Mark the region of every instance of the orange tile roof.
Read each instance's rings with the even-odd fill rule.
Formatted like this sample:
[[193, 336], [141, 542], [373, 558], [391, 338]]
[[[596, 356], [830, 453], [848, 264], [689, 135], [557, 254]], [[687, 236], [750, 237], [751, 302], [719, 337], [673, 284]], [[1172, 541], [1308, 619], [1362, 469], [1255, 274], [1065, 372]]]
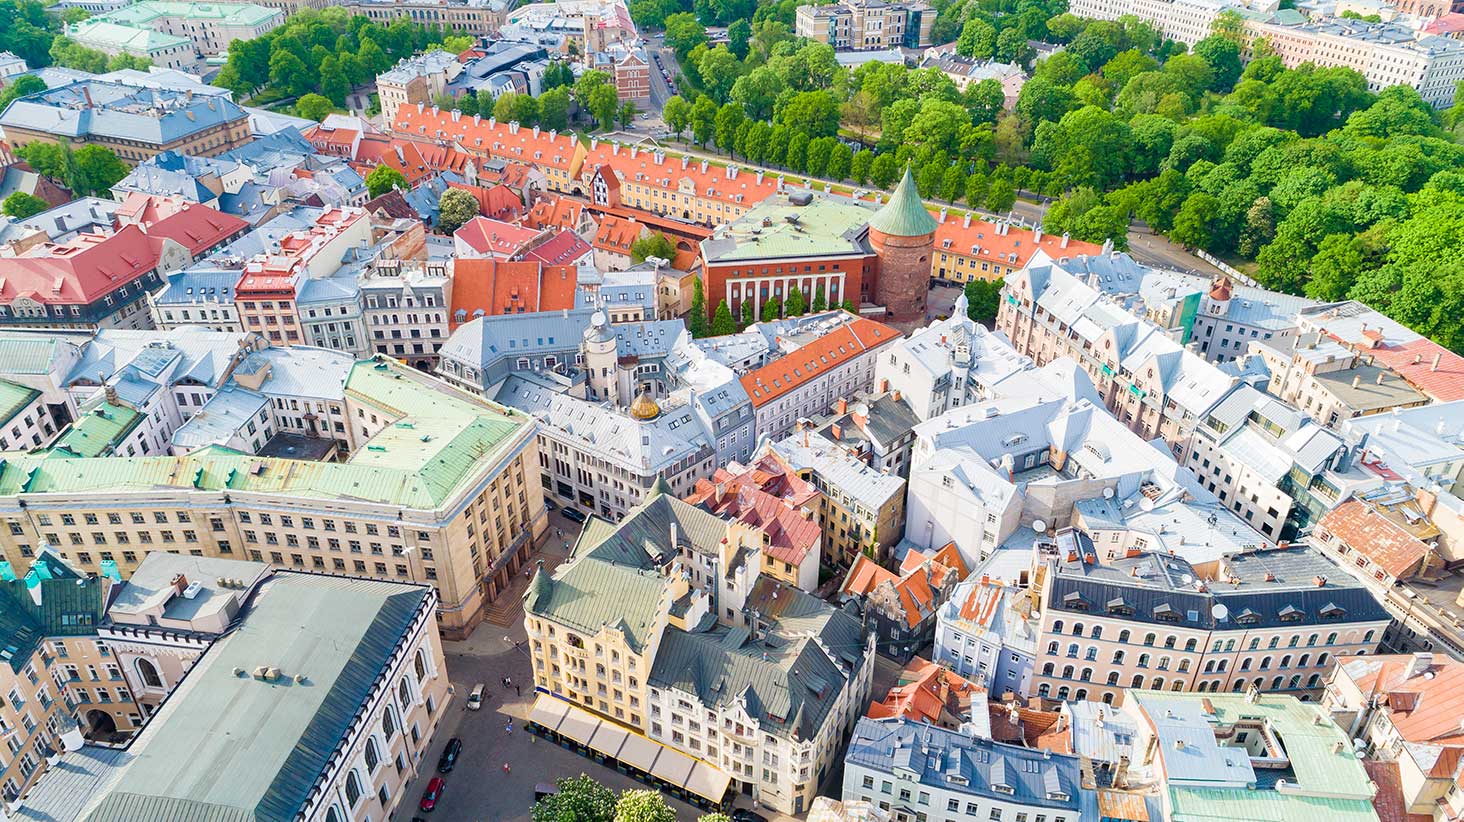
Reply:
[[717, 468], [711, 480], [701, 479], [696, 482], [693, 492], [686, 497], [685, 501], [694, 505], [706, 505], [709, 501], [714, 504], [719, 494], [735, 493], [740, 487], [749, 486], [778, 497], [793, 508], [801, 508], [818, 499], [819, 493], [813, 485], [787, 469], [771, 456], [764, 456], [751, 466], [743, 466], [737, 463]]
[[571, 230], [562, 230], [535, 246], [524, 255], [524, 259], [535, 259], [547, 265], [571, 265], [591, 253], [591, 246]]
[[545, 311], [557, 311], [573, 307], [576, 282], [576, 272], [572, 266], [543, 267], [538, 261], [507, 261], [492, 257], [480, 258], [457, 258], [452, 263], [452, 327], [459, 325], [458, 311], [465, 313], [462, 322], [473, 320], [479, 311], [488, 316]]
[[986, 693], [984, 689], [936, 663], [917, 656], [913, 658], [900, 673], [897, 685], [889, 690], [884, 700], [871, 703], [866, 715], [875, 719], [897, 717], [939, 725], [946, 716], [962, 716], [973, 710], [986, 710]]
[[1037, 241], [1034, 231], [1015, 227], [1008, 228], [1004, 234], [999, 234], [997, 223], [973, 219], [967, 226], [963, 218], [949, 217], [938, 225], [935, 235], [935, 251], [989, 261], [1016, 268], [1023, 267], [1039, 247], [1055, 259], [1067, 256], [1102, 254], [1102, 247], [1085, 241], [1069, 239], [1064, 247], [1063, 237], [1045, 234]]
[[537, 229], [555, 228], [559, 229], [576, 230], [581, 220], [585, 204], [566, 197], [549, 196], [538, 199], [531, 207], [520, 223]]
[[398, 171], [403, 175], [409, 187], [414, 187], [436, 172], [423, 158], [418, 144], [407, 140], [394, 140], [383, 135], [367, 135], [361, 140], [352, 166], [365, 178], [375, 166], [385, 165]]
[[1464, 753], [1464, 731], [1459, 718], [1464, 715], [1464, 663], [1434, 654], [1427, 668], [1407, 675], [1416, 658], [1412, 655], [1378, 655], [1350, 658], [1340, 664], [1339, 674], [1350, 677], [1367, 700], [1376, 695], [1387, 706], [1390, 720], [1403, 742], [1437, 748], [1435, 761], [1420, 763], [1425, 769], [1438, 776], [1454, 777], [1461, 757]]
[[497, 220], [505, 221], [516, 220], [524, 208], [517, 194], [507, 187], [500, 184], [489, 186], [479, 186], [455, 181], [447, 183], [449, 187], [467, 192], [473, 196], [478, 203], [479, 213]]
[[1356, 498], [1350, 498], [1346, 502], [1327, 512], [1319, 522], [1319, 528], [1335, 537], [1350, 548], [1366, 557], [1395, 578], [1407, 579], [1432, 550], [1429, 546], [1386, 517]]
[[[966, 574], [965, 566], [951, 544], [928, 557], [917, 550], [911, 550], [903, 563], [899, 574], [889, 571], [867, 557], [860, 556], [849, 571], [841, 591], [844, 595], [867, 597], [877, 589], [888, 586], [900, 603], [908, 627], [916, 628], [941, 606], [940, 594], [950, 577], [954, 575], [950, 582], [959, 582]], [[954, 561], [954, 565], [947, 565], [935, 560], [938, 555]]]
[[797, 567], [801, 565], [811, 551], [818, 547], [821, 537], [821, 528], [818, 522], [776, 496], [744, 484], [715, 504], [703, 506], [713, 513], [762, 530], [768, 537], [766, 552], [770, 557]]
[[[1426, 338], [1421, 338], [1401, 345], [1381, 345], [1368, 350], [1378, 362], [1398, 372], [1410, 385], [1437, 402], [1448, 402], [1464, 398], [1464, 357]], [[1440, 361], [1436, 368], [1433, 363], [1435, 356]]]
[[755, 407], [761, 407], [851, 360], [901, 337], [900, 332], [893, 327], [857, 316], [841, 327], [768, 364], [741, 377], [740, 381]]
[[641, 224], [632, 219], [607, 215], [602, 220], [593, 242], [594, 248], [620, 254], [629, 255], [633, 244], [645, 229]]
[[683, 168], [682, 158], [666, 156], [658, 163], [653, 151], [636, 150], [633, 157], [630, 146], [621, 146], [617, 149], [613, 143], [605, 141], [586, 149], [585, 167], [608, 166], [618, 172], [622, 185], [633, 184], [668, 190], [676, 189], [684, 179], [694, 184], [696, 196], [724, 201], [748, 207], [777, 192], [777, 176], [765, 174], [759, 181], [757, 169], [733, 169], [719, 164], [688, 158]]
[[549, 167], [569, 172], [579, 147], [578, 141], [570, 134], [553, 135], [549, 132], [496, 121], [491, 118], [466, 117], [457, 112], [440, 111], [433, 108], [408, 105], [399, 108], [397, 118], [391, 127], [398, 135], [429, 142], [452, 141], [465, 151], [482, 156], [491, 156]]
[[170, 238], [180, 243], [195, 257], [199, 256], [247, 230], [251, 226], [248, 222], [238, 217], [218, 211], [205, 205], [185, 203], [177, 210], [145, 227], [149, 236]]

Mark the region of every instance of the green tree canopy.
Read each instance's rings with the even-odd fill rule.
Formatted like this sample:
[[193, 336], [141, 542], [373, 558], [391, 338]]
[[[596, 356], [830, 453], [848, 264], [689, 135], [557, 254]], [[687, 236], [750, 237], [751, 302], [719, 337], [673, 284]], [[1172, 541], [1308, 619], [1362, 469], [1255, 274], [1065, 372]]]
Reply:
[[369, 196], [373, 198], [380, 196], [396, 188], [407, 189], [407, 181], [403, 174], [395, 169], [385, 165], [377, 165], [367, 176], [366, 180]]
[[468, 191], [458, 188], [448, 187], [439, 198], [439, 214], [436, 227], [449, 234], [480, 214], [478, 200]]
[[6, 215], [18, 219], [24, 219], [48, 210], [51, 206], [45, 200], [22, 191], [16, 191], [5, 198], [0, 207]]

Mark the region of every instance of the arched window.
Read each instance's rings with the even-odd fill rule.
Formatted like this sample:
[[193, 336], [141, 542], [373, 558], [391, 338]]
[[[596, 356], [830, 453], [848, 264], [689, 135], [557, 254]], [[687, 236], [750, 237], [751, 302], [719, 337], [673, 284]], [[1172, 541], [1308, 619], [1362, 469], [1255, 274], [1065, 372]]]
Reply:
[[1371, 643], [1373, 640], [1375, 632], [1373, 630], [1369, 630], [1364, 634], [1363, 639], [1363, 643]]
[[156, 666], [151, 661], [140, 657], [135, 660], [134, 667], [144, 687], [160, 688], [164, 686]]
[[1062, 674], [1062, 678], [1066, 679], [1070, 679], [1073, 677], [1074, 667], [1070, 665], [1063, 667]]
[[1225, 651], [1229, 652], [1235, 650], [1235, 640], [1231, 639], [1226, 642], [1225, 647]]
[[399, 702], [402, 710], [405, 711], [409, 709], [412, 703], [412, 696], [410, 687], [406, 678], [404, 676], [399, 684], [398, 694]]
[[1126, 653], [1121, 649], [1114, 652], [1112, 660], [1113, 664], [1122, 664]]
[[1171, 660], [1169, 656], [1161, 656], [1158, 660], [1156, 667], [1160, 670], [1169, 670]]
[[1088, 693], [1086, 689], [1079, 688], [1075, 693], [1075, 701], [1084, 701], [1087, 699]]
[[325, 822], [342, 822], [342, 815], [337, 806], [333, 805], [328, 808], [325, 818]]
[[1130, 687], [1134, 689], [1141, 689], [1143, 686], [1143, 676], [1137, 674], [1133, 676]]
[[1181, 691], [1183, 687], [1183, 679], [1176, 679], [1171, 686], [1171, 691]]
[[1272, 659], [1268, 656], [1261, 658], [1259, 666], [1259, 670], [1268, 670], [1270, 667]]
[[395, 731], [395, 721], [389, 705], [383, 710], [382, 721], [382, 729], [384, 737], [388, 742], [393, 738]]
[[1326, 643], [1327, 645], [1331, 645], [1336, 643], [1338, 636], [1337, 632], [1332, 632], [1327, 636]]
[[1314, 673], [1308, 678], [1307, 685], [1308, 688], [1314, 688], [1318, 686], [1320, 679], [1319, 674]]
[[414, 663], [416, 677], [419, 682], [423, 681], [427, 676], [427, 669], [425, 655], [424, 651], [419, 648], [416, 653]]
[[1278, 667], [1281, 668], [1286, 668], [1290, 666], [1291, 656], [1288, 654], [1281, 657]]
[[1052, 676], [1054, 672], [1054, 664], [1050, 662], [1044, 664], [1042, 671], [1042, 676]]
[[1091, 646], [1085, 650], [1084, 657], [1085, 661], [1095, 661], [1097, 657], [1098, 648]]
[[1092, 668], [1083, 668], [1079, 676], [1080, 681], [1091, 681], [1092, 675]]
[[1039, 687], [1038, 692], [1039, 696], [1046, 699], [1050, 693], [1050, 683], [1042, 683]]
[[1131, 635], [1129, 630], [1125, 629], [1126, 630], [1121, 630], [1118, 639], [1118, 643], [1128, 643]]
[[1073, 636], [1082, 636], [1084, 628], [1083, 623], [1079, 622], [1073, 624], [1071, 632]]
[[1139, 655], [1137, 662], [1137, 667], [1142, 668], [1148, 668], [1150, 661], [1150, 655], [1146, 653]]
[[1260, 640], [1257, 638], [1252, 638], [1248, 646], [1248, 650], [1254, 651], [1258, 649]]
[[1213, 672], [1215, 667], [1215, 660], [1208, 660], [1205, 664], [1203, 670], [1204, 673], [1208, 674]]
[[1102, 701], [1104, 704], [1111, 705], [1113, 700], [1113, 694], [1110, 692], [1103, 694]]
[[1068, 686], [1061, 686], [1057, 692], [1057, 697], [1059, 700], [1068, 701], [1070, 690]]
[[1164, 644], [1164, 648], [1169, 649], [1173, 649], [1176, 644], [1176, 637], [1172, 635], [1165, 637]]
[[1303, 668], [1307, 667], [1310, 659], [1310, 654], [1302, 654], [1297, 661], [1297, 667]]
[[1187, 672], [1190, 668], [1190, 660], [1187, 658], [1180, 660], [1177, 670], [1180, 672]]
[[1107, 685], [1114, 686], [1118, 685], [1119, 675], [1118, 671], [1113, 671], [1108, 674]]
[[1327, 653], [1322, 653], [1317, 657], [1316, 663], [1318, 667], [1322, 667], [1326, 666], [1329, 658]]
[[1152, 632], [1146, 634], [1142, 643], [1146, 646], [1154, 646], [1156, 639], [1156, 635]]
[[1280, 690], [1282, 686], [1283, 681], [1283, 677], [1277, 676], [1273, 678], [1271, 686], [1271, 690]]
[[345, 786], [346, 796], [350, 807], [354, 808], [359, 802], [362, 795], [362, 787], [358, 772], [354, 768], [348, 772]]
[[1300, 675], [1294, 675], [1289, 681], [1289, 688], [1294, 690], [1300, 688], [1301, 679]]
[[1063, 632], [1064, 622], [1063, 620], [1057, 620], [1053, 623], [1052, 632], [1055, 634], [1060, 634]]
[[1166, 681], [1161, 677], [1156, 676], [1152, 681], [1151, 688], [1154, 690], [1162, 690]]
[[1280, 637], [1278, 636], [1272, 636], [1268, 644], [1268, 649], [1276, 649], [1279, 645]]
[[1239, 692], [1244, 689], [1245, 685], [1245, 679], [1238, 679], [1232, 683], [1232, 692]]
[[1096, 625], [1091, 628], [1090, 633], [1090, 638], [1097, 639], [1101, 639], [1102, 635], [1102, 626]]
[[1319, 638], [1318, 634], [1312, 633], [1314, 634], [1309, 635], [1307, 642], [1307, 647], [1314, 647], [1317, 643]]
[[1070, 643], [1067, 648], [1066, 656], [1070, 658], [1077, 658], [1079, 649], [1079, 646], [1075, 643]]
[[380, 763], [380, 755], [375, 738], [368, 737], [364, 754], [364, 758], [368, 773], [374, 773]]
[[1294, 635], [1289, 638], [1288, 644], [1288, 648], [1294, 648], [1298, 646], [1300, 639], [1300, 635]]
[[1047, 655], [1052, 656], [1056, 656], [1058, 652], [1058, 644], [1055, 640], [1049, 643], [1047, 650]]
[[1227, 669], [1228, 660], [1226, 659], [1220, 659], [1217, 668], [1217, 672], [1223, 672]]

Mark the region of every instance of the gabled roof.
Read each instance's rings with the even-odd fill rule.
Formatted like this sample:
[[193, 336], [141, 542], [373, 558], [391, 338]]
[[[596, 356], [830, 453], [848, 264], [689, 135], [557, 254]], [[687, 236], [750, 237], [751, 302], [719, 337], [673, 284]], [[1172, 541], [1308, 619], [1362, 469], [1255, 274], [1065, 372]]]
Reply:
[[913, 658], [900, 673], [898, 684], [889, 690], [884, 699], [871, 704], [865, 715], [873, 719], [897, 717], [941, 726], [952, 717], [969, 716], [978, 723], [989, 725], [985, 689], [934, 662], [917, 656]]
[[486, 217], [478, 216], [470, 220], [454, 232], [454, 238], [468, 246], [474, 252], [481, 255], [492, 255], [507, 259], [523, 252], [529, 243], [539, 236], [540, 232]]
[[507, 261], [495, 257], [475, 258], [462, 257], [454, 260], [452, 266], [453, 287], [451, 324], [455, 325], [472, 320], [476, 316], [557, 311], [574, 307], [574, 294], [577, 282], [573, 268], [563, 266], [545, 267], [537, 260]]
[[573, 265], [592, 251], [591, 246], [571, 230], [561, 230], [551, 238], [535, 246], [524, 254], [525, 260], [537, 260], [547, 266], [568, 266]]
[[740, 379], [755, 407], [761, 407], [815, 379], [881, 346], [901, 338], [900, 332], [894, 327], [856, 316], [840, 327], [792, 352], [744, 375]]
[[880, 591], [893, 597], [901, 609], [907, 627], [914, 629], [933, 617], [944, 602], [943, 592], [947, 584], [961, 581], [968, 572], [953, 542], [928, 557], [914, 548], [906, 556], [898, 574], [885, 569], [868, 557], [860, 555], [848, 572], [841, 594], [865, 599]]
[[249, 228], [249, 223], [237, 217], [223, 213], [204, 205], [185, 203], [178, 211], [147, 226], [148, 236], [173, 239], [185, 247], [193, 257], [198, 257]]
[[1354, 551], [1370, 560], [1394, 578], [1406, 580], [1432, 551], [1431, 547], [1359, 499], [1352, 498], [1326, 513], [1318, 523], [1318, 530], [1330, 534]]
[[154, 270], [159, 256], [160, 240], [148, 237], [138, 226], [127, 225], [110, 235], [83, 234], [63, 244], [46, 244], [32, 249], [22, 256], [9, 259], [0, 273], [0, 302], [8, 304], [21, 296], [42, 304], [88, 304], [131, 284]]

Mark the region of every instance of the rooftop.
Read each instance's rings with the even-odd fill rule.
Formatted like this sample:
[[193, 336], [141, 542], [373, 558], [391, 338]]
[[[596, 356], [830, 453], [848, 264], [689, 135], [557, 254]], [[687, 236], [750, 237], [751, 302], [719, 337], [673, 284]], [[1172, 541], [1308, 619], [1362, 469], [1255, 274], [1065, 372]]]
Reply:
[[[292, 820], [303, 810], [333, 760], [335, 750], [431, 596], [429, 588], [387, 582], [280, 571], [264, 583], [253, 596], [237, 626], [214, 643], [152, 717], [129, 749], [133, 756], [111, 791], [93, 796], [85, 815], [90, 820], [173, 819]], [[245, 673], [266, 664], [282, 671], [278, 679], [257, 679]]]
[[816, 339], [789, 353], [743, 375], [740, 380], [755, 407], [761, 407], [877, 348], [900, 339], [901, 335], [897, 329], [863, 317], [847, 317], [847, 321]]
[[755, 204], [744, 214], [702, 242], [702, 255], [708, 266], [743, 262], [820, 257], [859, 256], [871, 254], [866, 238], [866, 228], [875, 212], [868, 204], [846, 197], [806, 191], [780, 191]]
[[101, 15], [97, 18], [124, 25], [145, 26], [161, 18], [169, 18], [234, 26], [258, 26], [285, 15], [281, 11], [254, 4], [231, 2], [171, 2], [167, 0], [142, 0], [129, 6]]
[[43, 132], [62, 138], [83, 138], [92, 135], [114, 139], [138, 141], [153, 145], [166, 144], [193, 134], [246, 118], [247, 114], [237, 105], [221, 97], [201, 96], [160, 88], [151, 88], [97, 80], [83, 80], [14, 100], [0, 115], [0, 127]]

